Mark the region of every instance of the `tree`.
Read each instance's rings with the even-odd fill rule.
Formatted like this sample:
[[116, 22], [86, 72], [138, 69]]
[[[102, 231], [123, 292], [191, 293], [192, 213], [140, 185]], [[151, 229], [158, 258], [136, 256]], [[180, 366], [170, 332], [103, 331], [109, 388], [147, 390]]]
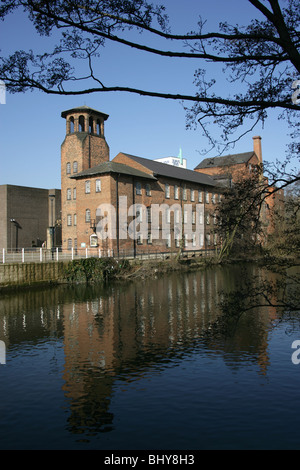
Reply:
[[251, 175], [242, 175], [234, 182], [225, 187], [221, 200], [216, 209], [216, 217], [217, 223], [215, 232], [218, 236], [220, 243], [219, 258], [220, 260], [231, 255], [236, 256], [253, 253], [263, 240], [265, 230], [263, 229], [270, 216], [265, 209], [267, 199], [269, 195], [269, 191], [268, 184], [262, 173], [262, 168], [256, 165]]
[[[295, 125], [295, 132], [299, 132], [299, 121], [296, 116], [300, 109], [297, 91], [300, 68], [300, 33], [299, 29], [300, 19], [299, 0], [271, 0], [265, 1], [247, 0], [253, 7], [253, 13], [263, 18], [253, 20], [245, 27], [231, 26], [226, 23], [221, 23], [217, 32], [205, 32], [205, 21], [200, 19], [197, 31], [183, 34], [172, 34], [169, 28], [164, 6], [154, 6], [143, 0], [2, 0], [0, 10], [0, 18], [4, 20], [8, 14], [22, 7], [29, 16], [38, 34], [48, 36], [54, 31], [61, 34], [60, 41], [51, 52], [36, 54], [32, 51], [18, 50], [8, 57], [2, 57], [0, 65], [0, 77], [6, 84], [8, 91], [13, 93], [35, 88], [49, 94], [72, 95], [118, 91], [130, 92], [142, 95], [183, 101], [193, 105], [187, 110], [188, 126], [199, 123], [204, 133], [214, 145], [207, 127], [212, 123], [219, 125], [223, 131], [220, 139], [224, 142], [249, 119], [252, 123], [248, 132], [259, 122], [264, 121], [271, 110], [279, 110], [281, 118], [285, 118]], [[231, 82], [238, 84], [239, 91], [232, 96], [220, 96], [214, 92], [215, 79], [206, 79], [205, 68], [198, 68], [195, 73], [195, 83], [197, 90], [194, 95], [164, 93], [154, 90], [148, 90], [105, 84], [95, 72], [94, 62], [99, 60], [99, 48], [105, 45], [105, 41], [111, 41], [155, 55], [193, 60], [201, 64], [214, 63], [224, 67], [224, 73]], [[146, 42], [139, 42], [129, 39], [128, 31], [133, 29], [147, 33], [147, 38], [159, 38], [168, 45], [177, 45], [176, 50], [152, 47]], [[86, 59], [87, 74], [80, 77], [76, 71], [76, 59]]]

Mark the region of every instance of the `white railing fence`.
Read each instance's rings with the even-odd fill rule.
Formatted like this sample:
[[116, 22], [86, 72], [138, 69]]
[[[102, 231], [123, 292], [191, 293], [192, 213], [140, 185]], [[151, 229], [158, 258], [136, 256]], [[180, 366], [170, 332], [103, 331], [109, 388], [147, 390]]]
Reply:
[[[141, 251], [137, 250], [134, 254], [134, 250], [120, 250], [118, 253], [113, 250], [104, 250], [93, 248], [82, 248], [78, 249], [72, 248], [71, 250], [63, 251], [58, 247], [51, 250], [42, 248], [21, 248], [16, 250], [6, 249], [4, 248], [0, 250], [0, 264], [11, 263], [20, 263], [62, 261], [70, 261], [75, 259], [95, 257], [99, 258], [106, 257], [111, 257], [129, 259], [167, 259], [176, 256], [179, 252], [165, 252], [163, 251], [150, 249], [146, 251]], [[211, 256], [215, 253], [214, 249], [204, 249], [200, 250], [189, 250], [183, 251], [181, 256], [184, 258], [191, 258], [199, 256]]]

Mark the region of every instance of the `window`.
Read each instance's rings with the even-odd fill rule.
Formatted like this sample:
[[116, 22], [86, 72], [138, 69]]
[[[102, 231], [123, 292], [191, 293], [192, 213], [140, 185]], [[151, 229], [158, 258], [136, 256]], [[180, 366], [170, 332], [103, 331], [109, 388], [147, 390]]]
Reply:
[[77, 224], [77, 214], [74, 214], [74, 226], [78, 225]]
[[183, 200], [185, 200], [186, 202], [187, 198], [187, 189], [185, 185], [183, 188]]
[[207, 190], [205, 193], [205, 202], [208, 203], [209, 203], [209, 193]]
[[73, 190], [73, 199], [76, 200], [76, 187], [74, 187]]
[[86, 222], [90, 222], [91, 220], [91, 213], [90, 209], [86, 209], [85, 216], [85, 220]]
[[96, 131], [97, 135], [100, 135], [101, 133], [101, 129], [100, 122], [99, 118], [96, 123]]
[[175, 223], [178, 224], [180, 223], [180, 211], [179, 209], [175, 209]]
[[75, 161], [73, 163], [73, 173], [77, 173], [78, 171], [78, 163], [79, 162]]
[[69, 131], [70, 133], [74, 133], [74, 117], [70, 117], [69, 126]]
[[201, 212], [203, 211], [199, 212], [199, 224], [202, 225], [203, 223], [203, 212]]
[[201, 203], [203, 202], [203, 192], [199, 190], [198, 193], [198, 202]]
[[98, 245], [98, 238], [96, 234], [94, 234], [90, 236], [90, 247], [97, 247]]
[[210, 245], [211, 241], [210, 233], [209, 232], [206, 236], [206, 241], [207, 245]]
[[71, 188], [68, 188], [67, 191], [67, 200], [71, 200]]
[[192, 246], [195, 247], [196, 247], [196, 235], [194, 232], [192, 235]]
[[188, 211], [186, 210], [184, 210], [184, 224], [187, 224], [188, 222]]
[[214, 205], [216, 202], [216, 195], [214, 194], [212, 194], [212, 196], [211, 200]]
[[66, 173], [69, 174], [71, 173], [71, 165], [69, 161], [66, 165]]
[[148, 223], [151, 223], [151, 206], [148, 206], [147, 209], [147, 215]]
[[70, 238], [69, 237], [67, 245], [67, 249], [70, 250], [72, 249], [72, 239]]
[[171, 222], [170, 217], [170, 208], [167, 208], [166, 211], [166, 223], [170, 223]]
[[138, 245], [142, 245], [143, 243], [143, 239], [142, 235], [138, 235], [137, 239], [137, 243]]
[[91, 135], [94, 131], [94, 124], [93, 119], [91, 116], [89, 119], [89, 132]]
[[180, 186], [176, 185], [174, 187], [174, 197], [177, 201], [179, 198], [179, 187]]
[[85, 184], [85, 193], [88, 194], [90, 193], [90, 181], [86, 181]]
[[146, 186], [146, 196], [151, 196], [151, 187], [148, 183]]
[[180, 239], [179, 235], [176, 235], [175, 240], [175, 244], [176, 248], [180, 247]]
[[98, 179], [96, 181], [96, 192], [101, 192], [101, 181], [102, 180]]
[[192, 213], [192, 224], [195, 224], [196, 222], [196, 213], [194, 210]]
[[142, 222], [143, 220], [143, 215], [142, 206], [136, 206], [136, 216], [139, 220], [139, 222]]
[[213, 216], [213, 221], [214, 225], [217, 225], [217, 216], [215, 213]]
[[171, 236], [170, 232], [167, 236], [166, 245], [168, 248], [171, 247]]
[[84, 116], [82, 115], [80, 116], [79, 117], [79, 132], [84, 132], [85, 130]]
[[199, 236], [199, 243], [200, 247], [203, 247], [204, 243], [204, 236], [202, 232]]
[[194, 202], [195, 200], [195, 192], [192, 188], [190, 193], [191, 195], [191, 201]]
[[72, 216], [73, 215], [69, 214], [67, 216], [67, 225], [70, 226], [72, 225]]
[[206, 217], [206, 224], [209, 225], [210, 223], [210, 214], [207, 214]]
[[151, 232], [148, 232], [147, 243], [148, 244], [152, 244], [152, 236]]
[[170, 198], [170, 186], [167, 182], [165, 185], [165, 198]]
[[141, 195], [142, 193], [142, 187], [140, 182], [137, 182], [136, 185], [136, 195]]

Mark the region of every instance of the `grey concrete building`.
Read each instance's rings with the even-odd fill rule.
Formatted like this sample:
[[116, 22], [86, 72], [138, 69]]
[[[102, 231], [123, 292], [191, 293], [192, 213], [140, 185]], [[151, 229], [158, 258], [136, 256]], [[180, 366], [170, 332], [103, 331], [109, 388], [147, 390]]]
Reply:
[[[47, 248], [51, 248], [54, 240], [54, 246], [61, 246], [61, 191], [57, 189], [47, 189], [27, 187], [11, 185], [0, 185], [0, 248], [11, 249], [22, 248], [39, 247], [46, 242]], [[52, 227], [54, 227], [54, 237], [52, 234]]]

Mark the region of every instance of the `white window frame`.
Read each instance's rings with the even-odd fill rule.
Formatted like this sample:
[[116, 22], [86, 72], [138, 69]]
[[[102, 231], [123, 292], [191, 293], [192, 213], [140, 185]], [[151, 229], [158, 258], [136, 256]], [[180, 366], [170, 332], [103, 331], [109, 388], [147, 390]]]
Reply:
[[95, 192], [97, 193], [101, 192], [101, 179], [96, 179], [95, 184]]
[[91, 184], [90, 180], [86, 180], [88, 181], [85, 181], [85, 192], [86, 194], [90, 194], [91, 190], [91, 186], [90, 182]]

